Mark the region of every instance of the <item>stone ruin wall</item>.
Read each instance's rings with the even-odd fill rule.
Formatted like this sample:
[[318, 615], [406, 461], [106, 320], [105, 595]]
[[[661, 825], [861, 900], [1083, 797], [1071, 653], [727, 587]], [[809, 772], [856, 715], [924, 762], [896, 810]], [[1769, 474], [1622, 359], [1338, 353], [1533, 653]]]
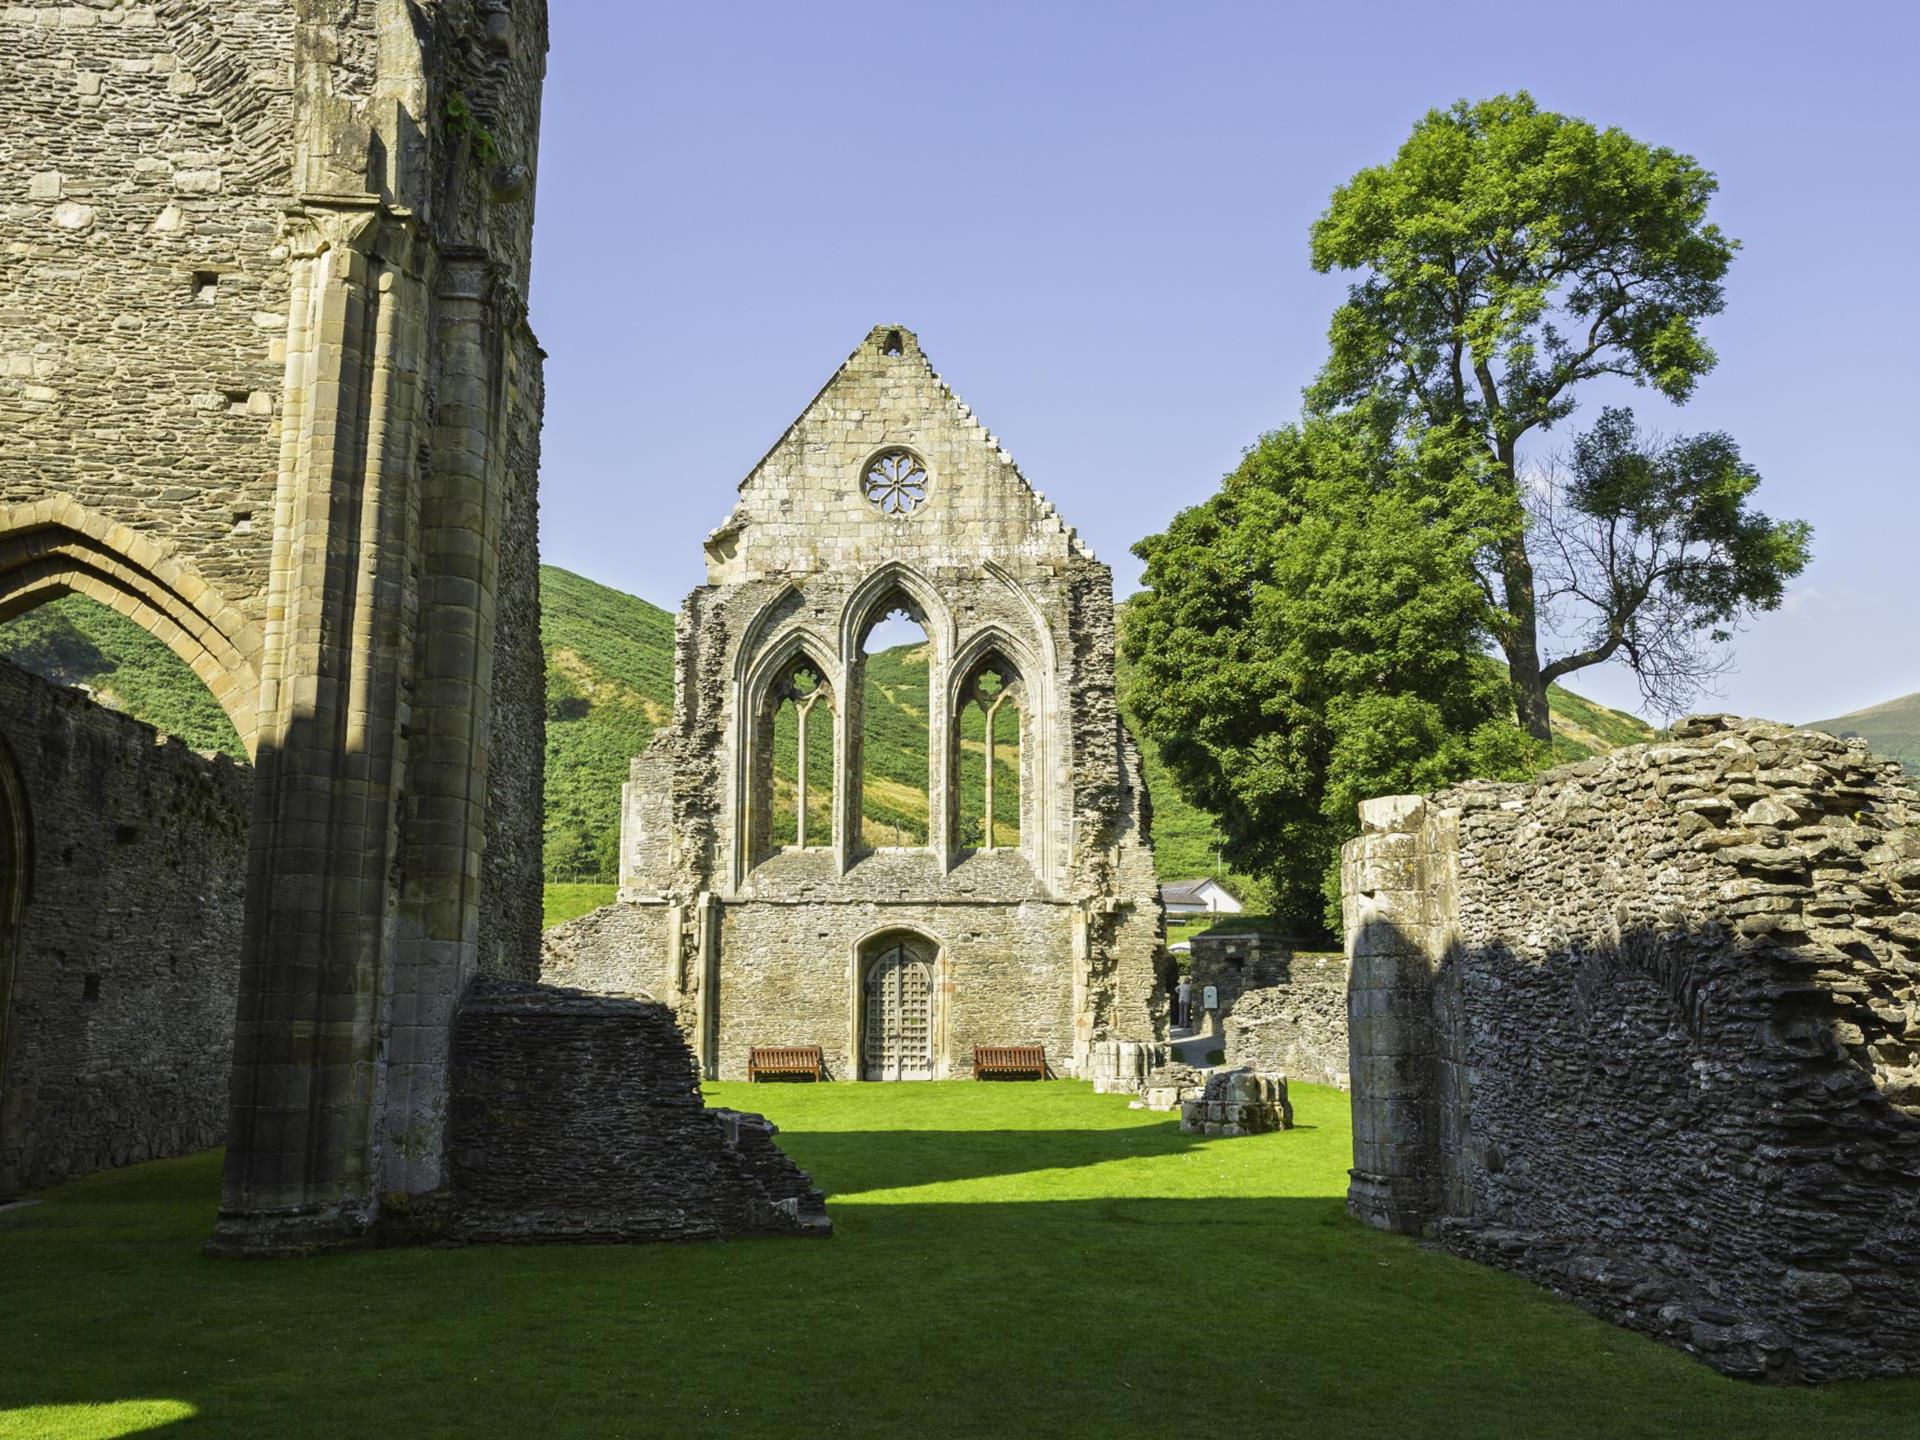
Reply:
[[546, 986], [482, 980], [467, 994], [455, 1033], [450, 1150], [453, 1217], [434, 1231], [436, 1238], [524, 1242], [574, 1241], [699, 1240], [754, 1233], [824, 1236], [832, 1232], [820, 1191], [774, 1144], [775, 1127], [760, 1117], [704, 1106], [695, 1062], [667, 1008], [654, 1002], [594, 995]]
[[136, 721], [0, 661], [0, 763], [12, 771], [3, 786], [22, 813], [0, 818], [25, 844], [9, 844], [6, 905], [19, 907], [0, 956], [0, 1199], [102, 1168], [186, 1153], [219, 1144], [225, 1136], [251, 773], [224, 757], [198, 754]]
[[1349, 1089], [1347, 969], [1344, 957], [1290, 955], [1282, 975], [1261, 986], [1244, 990], [1227, 1014], [1223, 1026], [1226, 1064], [1259, 1072], [1283, 1074], [1291, 1081]]
[[1699, 716], [1660, 742], [1562, 768], [1531, 785], [1467, 785], [1429, 797], [1369, 802], [1343, 862], [1351, 989], [1355, 1169], [1349, 1209], [1372, 1225], [1431, 1234], [1456, 1251], [1535, 1278], [1617, 1322], [1652, 1333], [1735, 1375], [1810, 1381], [1920, 1370], [1920, 798], [1900, 771], [1855, 743], [1760, 722]]
[[292, 201], [294, 7], [282, 0], [137, 5], [21, 0], [0, 8], [0, 427], [0, 503], [32, 503], [54, 491], [191, 554], [198, 576], [235, 609], [257, 650], [273, 542], [280, 398], [291, 279], [280, 214]]
[[[691, 593], [676, 619], [676, 715], [632, 765], [624, 796], [620, 903], [546, 935], [543, 979], [612, 993], [649, 994], [674, 1007], [711, 1076], [742, 1078], [752, 1045], [820, 1044], [833, 1075], [857, 1076], [854, 1006], [861, 947], [894, 928], [928, 941], [939, 953], [936, 1073], [965, 1074], [973, 1044], [1041, 1043], [1064, 1070], [1096, 1035], [1156, 1036], [1164, 1024], [1161, 925], [1139, 753], [1120, 722], [1114, 691], [1112, 578], [928, 364], [910, 330], [877, 326], [745, 481], [731, 516], [707, 538], [709, 582]], [[951, 748], [950, 696], [978, 657], [994, 650], [1018, 672], [1023, 689], [1021, 845], [988, 852], [961, 848], [949, 778], [931, 766], [929, 840], [921, 848], [868, 850], [858, 827], [860, 643], [867, 625], [899, 601], [918, 615], [929, 637], [929, 753]], [[774, 677], [802, 650], [830, 688], [841, 773], [810, 777], [815, 806], [831, 809], [830, 834], [814, 808], [807, 848], [766, 852], [753, 814], [772, 767], [753, 720]], [[860, 488], [865, 463], [885, 445], [911, 446], [931, 475], [924, 502], [907, 515], [882, 515]]]
[[[71, 590], [115, 607], [164, 641], [209, 684], [257, 760], [252, 827], [203, 846], [181, 833], [177, 875], [252, 876], [246, 926], [231, 898], [239, 979], [196, 972], [177, 1041], [206, 1060], [189, 1104], [149, 1066], [152, 1098], [176, 1102], [170, 1149], [228, 1138], [226, 1186], [215, 1246], [223, 1253], [284, 1254], [458, 1227], [446, 1152], [453, 1037], [473, 978], [529, 979], [539, 967], [543, 660], [540, 652], [536, 497], [543, 358], [525, 318], [547, 13], [543, 0], [24, 0], [0, 8], [0, 527], [0, 620]], [[102, 986], [83, 1061], [103, 1078], [143, 1061], [145, 1036], [99, 1022], [131, 992], [112, 937], [97, 938]], [[37, 1121], [61, 1112], [62, 1056], [22, 1053]], [[728, 1120], [731, 1151], [772, 1151], [752, 1122]], [[609, 1134], [632, 1121], [618, 1089], [607, 1094]], [[605, 1174], [600, 1206], [641, 1180]], [[94, 835], [61, 850], [112, 856]], [[114, 1142], [112, 1159], [137, 1158], [154, 1147]]]

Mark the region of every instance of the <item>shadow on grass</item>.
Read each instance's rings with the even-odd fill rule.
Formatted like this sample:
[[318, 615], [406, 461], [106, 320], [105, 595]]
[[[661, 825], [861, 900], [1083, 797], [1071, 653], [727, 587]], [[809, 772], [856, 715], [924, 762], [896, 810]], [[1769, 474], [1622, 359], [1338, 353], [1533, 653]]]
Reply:
[[1726, 1380], [1683, 1355], [1594, 1319], [1524, 1282], [1352, 1224], [1343, 1214], [1344, 1099], [1304, 1089], [1298, 1100], [1324, 1131], [1228, 1140], [1183, 1135], [1171, 1121], [1068, 1086], [1012, 1097], [1001, 1087], [901, 1095], [787, 1091], [782, 1141], [835, 1195], [836, 1239], [818, 1244], [766, 1238], [721, 1245], [380, 1251], [256, 1265], [201, 1256], [218, 1190], [216, 1154], [83, 1180], [0, 1222], [0, 1435], [85, 1436], [84, 1411], [26, 1416], [19, 1406], [132, 1405], [131, 1396], [161, 1397], [194, 1413], [140, 1435], [198, 1437], [762, 1435], [1159, 1435], [1185, 1415], [1213, 1434], [1396, 1437], [1884, 1437], [1910, 1432], [1920, 1382], [1766, 1391]]
[[[54, 1437], [137, 1433], [93, 1424], [140, 1418], [140, 1434], [187, 1437], [498, 1436], [910, 1435], [1131, 1436], [1163, 1433], [1169, 1414], [1204, 1415], [1209, 1434], [1335, 1437], [1516, 1436], [1883, 1437], [1907, 1432], [1920, 1384], [1781, 1392], [1730, 1382], [1681, 1355], [1597, 1321], [1520, 1281], [1347, 1223], [1335, 1198], [1147, 1199], [1110, 1194], [1093, 1200], [838, 1204], [842, 1235], [825, 1245], [768, 1239], [722, 1245], [381, 1251], [267, 1265], [212, 1261], [197, 1254], [205, 1205], [171, 1218], [172, 1244], [132, 1257], [78, 1226], [0, 1234], [0, 1265], [12, 1302], [0, 1320], [0, 1433]], [[132, 1409], [131, 1396], [164, 1396], [182, 1419], [172, 1425]], [[17, 1406], [127, 1406], [24, 1414]]]

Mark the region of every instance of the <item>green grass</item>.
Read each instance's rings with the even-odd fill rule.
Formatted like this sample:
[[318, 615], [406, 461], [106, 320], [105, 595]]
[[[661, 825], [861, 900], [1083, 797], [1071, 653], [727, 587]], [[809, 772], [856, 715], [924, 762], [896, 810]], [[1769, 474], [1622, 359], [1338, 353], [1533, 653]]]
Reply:
[[1658, 732], [1643, 719], [1589, 700], [1554, 684], [1548, 691], [1548, 704], [1553, 732], [1552, 764], [1561, 764], [1654, 739]]
[[619, 888], [614, 884], [592, 883], [548, 883], [543, 888], [543, 928], [550, 928], [614, 902]]
[[[221, 1263], [198, 1253], [216, 1209], [217, 1157], [206, 1155], [92, 1177], [0, 1218], [0, 1437], [131, 1434], [252, 1437], [429, 1436], [1139, 1436], [1193, 1428], [1207, 1435], [1337, 1437], [1887, 1437], [1912, 1433], [1920, 1381], [1769, 1390], [1724, 1379], [1679, 1353], [1601, 1322], [1524, 1282], [1352, 1224], [1342, 1210], [1349, 1136], [1343, 1095], [1296, 1086], [1299, 1128], [1283, 1135], [1204, 1140], [1077, 1083], [978, 1085], [709, 1087], [713, 1101], [769, 1112], [790, 1150], [829, 1191], [838, 1234], [831, 1241], [751, 1240], [723, 1245], [376, 1251], [301, 1262]], [[186, 1417], [136, 1431], [133, 1406]]]

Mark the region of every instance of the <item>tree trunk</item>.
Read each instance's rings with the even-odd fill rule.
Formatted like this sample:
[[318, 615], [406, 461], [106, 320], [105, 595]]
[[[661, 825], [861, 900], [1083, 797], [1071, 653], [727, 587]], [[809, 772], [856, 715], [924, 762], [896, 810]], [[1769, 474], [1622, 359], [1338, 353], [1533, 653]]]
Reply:
[[1537, 637], [1537, 610], [1532, 566], [1526, 550], [1524, 534], [1516, 534], [1509, 540], [1502, 555], [1505, 606], [1511, 619], [1500, 638], [1506, 653], [1518, 725], [1536, 740], [1551, 741], [1551, 720]]

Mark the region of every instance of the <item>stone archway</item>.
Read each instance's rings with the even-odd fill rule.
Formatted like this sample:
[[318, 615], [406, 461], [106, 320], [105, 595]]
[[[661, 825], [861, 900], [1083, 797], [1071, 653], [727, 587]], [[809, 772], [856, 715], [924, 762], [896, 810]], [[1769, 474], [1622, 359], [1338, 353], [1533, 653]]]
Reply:
[[876, 938], [863, 951], [860, 990], [860, 1079], [879, 1081], [935, 1079], [938, 1063], [939, 960], [937, 947], [921, 935], [897, 932]]

